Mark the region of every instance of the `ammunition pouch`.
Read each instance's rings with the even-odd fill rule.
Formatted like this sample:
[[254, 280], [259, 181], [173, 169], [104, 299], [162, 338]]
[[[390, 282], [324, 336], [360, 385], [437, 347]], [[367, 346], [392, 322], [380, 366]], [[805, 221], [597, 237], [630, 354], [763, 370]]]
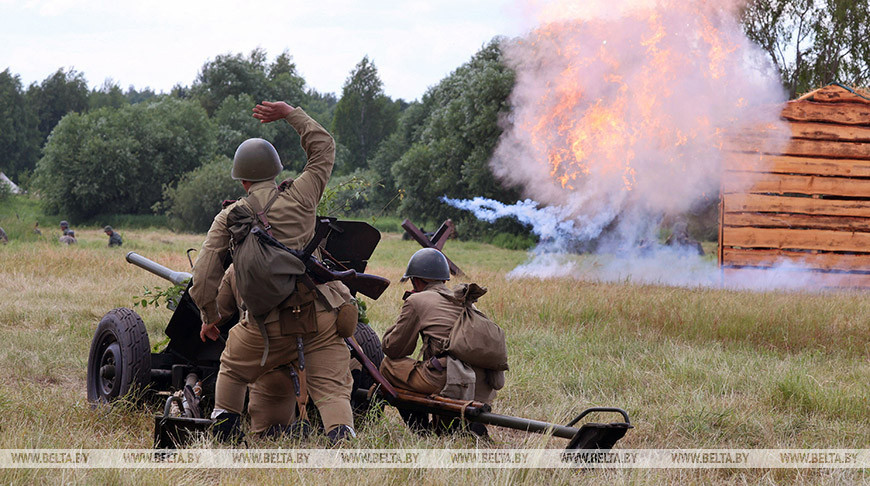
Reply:
[[315, 304], [316, 296], [316, 292], [301, 282], [297, 282], [296, 290], [278, 306], [279, 314], [280, 335], [284, 336], [313, 334], [317, 332], [317, 320]]

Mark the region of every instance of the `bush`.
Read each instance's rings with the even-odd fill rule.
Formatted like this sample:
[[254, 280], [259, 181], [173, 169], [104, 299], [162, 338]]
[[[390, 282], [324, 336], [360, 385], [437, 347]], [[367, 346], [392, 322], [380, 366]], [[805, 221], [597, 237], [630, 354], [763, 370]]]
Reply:
[[199, 166], [215, 154], [215, 128], [197, 103], [168, 98], [157, 101], [118, 108], [104, 108], [81, 115], [74, 113], [66, 115], [53, 130], [45, 149], [45, 156], [38, 162], [34, 183], [50, 211], [60, 213], [72, 218], [81, 219], [103, 212], [109, 207], [116, 213], [136, 214], [147, 213], [153, 205], [161, 199], [163, 185], [174, 183], [185, 173]]
[[168, 221], [166, 215], [152, 214], [100, 214], [90, 218], [85, 222], [101, 227], [109, 225], [116, 229], [169, 228]]
[[6, 199], [12, 194], [11, 187], [7, 184], [3, 182], [0, 182], [0, 201], [2, 201]]
[[220, 203], [225, 199], [236, 199], [245, 195], [245, 191], [239, 182], [232, 179], [230, 175], [232, 161], [224, 156], [216, 156], [213, 160], [202, 166], [184, 174], [176, 186], [165, 186], [164, 191], [164, 200], [153, 208], [157, 211], [164, 211], [168, 218], [170, 227], [175, 231], [198, 232], [207, 232], [215, 216], [222, 208]]
[[386, 216], [382, 217], [376, 217], [371, 219], [369, 223], [382, 233], [405, 233], [405, 230], [401, 227], [402, 219], [394, 216]]
[[527, 250], [534, 246], [537, 242], [535, 238], [527, 235], [521, 235], [506, 233], [499, 233], [494, 235], [489, 242], [493, 245], [502, 248], [513, 250]]

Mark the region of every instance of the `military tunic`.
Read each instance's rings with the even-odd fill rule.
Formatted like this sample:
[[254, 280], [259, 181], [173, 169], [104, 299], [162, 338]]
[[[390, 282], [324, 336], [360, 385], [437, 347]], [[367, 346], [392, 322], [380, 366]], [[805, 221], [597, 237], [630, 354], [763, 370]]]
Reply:
[[118, 233], [113, 231], [113, 232], [109, 237], [108, 247], [118, 246], [122, 246], [123, 241], [121, 237]]
[[[447, 379], [445, 349], [450, 333], [462, 310], [461, 305], [456, 302], [452, 291], [440, 282], [431, 282], [421, 291], [410, 295], [406, 298], [396, 323], [385, 332], [382, 343], [385, 357], [381, 365], [380, 370], [390, 383], [398, 387], [429, 394], [438, 393], [443, 389]], [[476, 379], [475, 388], [475, 401], [490, 402], [495, 398], [496, 393], [487, 380], [487, 371], [481, 368], [473, 367]], [[415, 350], [418, 336], [422, 337], [422, 361], [409, 357]], [[437, 364], [432, 362], [433, 358], [437, 360]]]
[[[305, 337], [304, 349], [309, 392], [322, 417], [326, 432], [338, 425], [353, 425], [350, 398], [352, 379], [349, 366], [350, 356], [345, 343], [336, 333], [336, 309], [348, 300], [350, 294], [340, 282], [316, 286], [320, 298], [316, 300], [316, 333]], [[274, 237], [290, 248], [301, 250], [314, 236], [316, 209], [334, 165], [335, 145], [331, 135], [301, 109], [296, 108], [284, 119], [299, 133], [308, 161], [303, 171], [288, 188], [281, 192], [267, 213]], [[240, 323], [232, 328], [223, 353], [216, 388], [215, 412], [223, 410], [233, 413], [242, 413], [246, 387], [277, 367], [297, 361], [296, 335], [283, 331], [275, 309], [265, 320], [270, 349], [265, 366], [259, 365], [264, 349], [264, 340], [257, 326], [243, 314]], [[209, 324], [218, 321], [221, 315], [217, 301], [218, 291], [224, 272], [222, 263], [229, 247], [230, 235], [227, 225], [227, 215], [237, 204], [248, 205], [244, 199], [225, 208], [216, 216], [204, 242], [193, 271], [193, 284], [189, 293], [200, 309], [202, 321]], [[252, 183], [248, 190], [248, 197], [255, 198], [262, 208], [279, 189], [273, 180]]]

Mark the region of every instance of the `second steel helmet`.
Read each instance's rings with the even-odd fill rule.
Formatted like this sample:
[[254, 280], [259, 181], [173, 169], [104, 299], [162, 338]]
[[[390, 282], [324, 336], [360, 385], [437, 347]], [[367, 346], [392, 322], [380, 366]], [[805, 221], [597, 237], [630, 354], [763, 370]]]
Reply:
[[245, 180], [253, 182], [264, 181], [273, 179], [280, 173], [283, 168], [277, 152], [270, 142], [260, 138], [251, 138], [241, 143], [237, 149], [234, 156], [231, 177], [236, 180]]
[[400, 281], [405, 281], [412, 277], [416, 277], [428, 280], [440, 280], [445, 281], [450, 279], [450, 275], [449, 266], [446, 257], [438, 250], [434, 248], [426, 248], [416, 251], [410, 259], [405, 274]]

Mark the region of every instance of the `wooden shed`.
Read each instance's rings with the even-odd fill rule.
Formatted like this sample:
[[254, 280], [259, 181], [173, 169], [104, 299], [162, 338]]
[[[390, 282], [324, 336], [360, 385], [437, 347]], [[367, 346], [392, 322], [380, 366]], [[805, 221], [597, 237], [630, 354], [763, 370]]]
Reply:
[[775, 134], [762, 130], [736, 137], [736, 143], [729, 145], [723, 174], [721, 203], [718, 262], [726, 278], [733, 273], [748, 274], [783, 265], [801, 272], [811, 272], [813, 281], [823, 286], [861, 287], [870, 288], [870, 98], [838, 85], [830, 85], [786, 103], [781, 115], [791, 132], [775, 154], [758, 140]]

